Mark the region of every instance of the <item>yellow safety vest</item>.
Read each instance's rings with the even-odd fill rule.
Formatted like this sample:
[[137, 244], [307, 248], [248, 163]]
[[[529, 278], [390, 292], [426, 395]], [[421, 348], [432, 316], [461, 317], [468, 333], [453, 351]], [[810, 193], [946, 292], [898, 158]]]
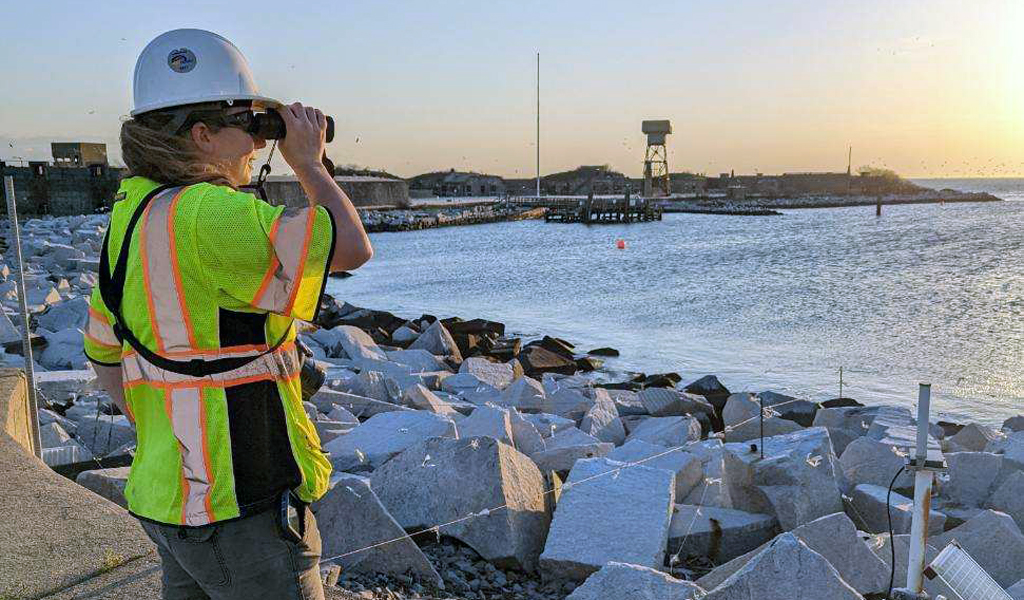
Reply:
[[[126, 403], [136, 425], [138, 443], [125, 493], [132, 514], [161, 523], [198, 526], [240, 517], [269, 508], [286, 488], [310, 503], [325, 494], [332, 468], [301, 402], [300, 359], [295, 343], [294, 319], [314, 321], [331, 261], [335, 231], [330, 213], [324, 207], [289, 208], [272, 206], [247, 193], [207, 183], [157, 190], [158, 183], [138, 176], [123, 181], [111, 214], [105, 260], [112, 276], [130, 219], [147, 195], [152, 196], [141, 212], [129, 243], [120, 310], [121, 323], [144, 347], [141, 353], [115, 335], [116, 318], [105, 304], [99, 287], [93, 290], [85, 342], [86, 356], [96, 364], [121, 366]], [[159, 366], [164, 359], [179, 364], [219, 364], [243, 357], [238, 368], [203, 375], [185, 374]]]

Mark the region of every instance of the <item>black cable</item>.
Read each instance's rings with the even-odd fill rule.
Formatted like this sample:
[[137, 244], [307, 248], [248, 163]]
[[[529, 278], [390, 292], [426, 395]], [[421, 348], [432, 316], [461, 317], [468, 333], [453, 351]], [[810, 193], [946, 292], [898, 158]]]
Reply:
[[893, 588], [896, 564], [895, 563], [895, 546], [894, 535], [891, 516], [891, 493], [897, 479], [905, 470], [905, 466], [902, 466], [893, 478], [888, 488], [886, 505], [887, 511], [888, 525], [891, 554], [891, 570], [888, 591], [886, 595], [887, 599], [891, 598], [892, 588]]

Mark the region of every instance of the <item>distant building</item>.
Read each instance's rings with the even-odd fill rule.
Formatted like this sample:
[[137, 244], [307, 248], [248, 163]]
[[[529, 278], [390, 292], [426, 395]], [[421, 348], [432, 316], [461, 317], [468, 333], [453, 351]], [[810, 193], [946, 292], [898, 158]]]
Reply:
[[[115, 194], [125, 170], [98, 163], [85, 167], [64, 166], [57, 168], [44, 161], [30, 161], [28, 167], [15, 167], [0, 161], [0, 175], [13, 176], [19, 214], [32, 215], [63, 215], [86, 214], [112, 206]], [[6, 201], [6, 192], [0, 186], [0, 200]]]
[[459, 172], [452, 169], [448, 171], [435, 172], [418, 175], [407, 180], [411, 196], [416, 197], [427, 195], [432, 195], [440, 197], [496, 196], [502, 196], [506, 194], [506, 184], [504, 179], [499, 176], [472, 172]]
[[598, 195], [622, 194], [633, 187], [624, 174], [612, 170], [606, 166], [580, 166], [573, 170], [546, 175], [541, 178], [541, 187], [542, 193], [550, 195], [586, 195], [591, 193]]
[[86, 167], [92, 165], [108, 165], [106, 144], [100, 143], [76, 142], [53, 142], [51, 148], [55, 167]]
[[[409, 206], [409, 188], [404, 180], [395, 178], [355, 175], [338, 175], [333, 178], [356, 207], [377, 207], [404, 208]], [[276, 176], [270, 175], [264, 184], [270, 204], [302, 207], [308, 205], [309, 201], [297, 178], [293, 175]]]

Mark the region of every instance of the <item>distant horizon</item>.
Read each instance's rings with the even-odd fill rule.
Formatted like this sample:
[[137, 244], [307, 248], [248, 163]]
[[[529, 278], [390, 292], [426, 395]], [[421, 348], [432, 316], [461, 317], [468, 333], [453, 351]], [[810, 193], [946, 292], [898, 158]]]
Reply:
[[[120, 160], [117, 139], [121, 120], [131, 111], [131, 76], [139, 53], [157, 34], [180, 27], [206, 28], [230, 39], [245, 54], [262, 93], [286, 101], [301, 100], [335, 116], [338, 134], [328, 153], [337, 164], [356, 164], [405, 176], [453, 168], [516, 178], [535, 176], [536, 98], [536, 52], [540, 52], [540, 171], [548, 173], [605, 163], [631, 177], [641, 176], [645, 140], [639, 127], [643, 119], [670, 119], [674, 132], [668, 139], [669, 170], [710, 173], [845, 172], [849, 146], [853, 147], [853, 167], [889, 168], [907, 178], [1020, 178], [1024, 170], [1024, 2], [987, 0], [979, 6], [948, 0], [920, 4], [865, 0], [861, 3], [736, 0], [728, 3], [652, 2], [642, 8], [613, 0], [468, 4], [441, 0], [428, 4], [351, 2], [290, 13], [268, 0], [253, 0], [242, 10], [229, 4], [173, 5], [113, 0], [84, 7], [68, 0], [43, 3], [14, 3], [4, 11], [9, 33], [0, 40], [9, 92], [0, 115], [0, 159], [48, 160], [50, 141], [97, 141], [107, 143], [112, 163]], [[272, 164], [275, 174], [288, 171], [278, 152]]]

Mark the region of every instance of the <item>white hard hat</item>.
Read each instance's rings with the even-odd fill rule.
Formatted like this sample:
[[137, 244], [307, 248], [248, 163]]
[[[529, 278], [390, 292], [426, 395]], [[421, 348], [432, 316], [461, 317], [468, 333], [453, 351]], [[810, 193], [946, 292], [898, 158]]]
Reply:
[[132, 116], [158, 109], [206, 102], [247, 100], [265, 106], [280, 106], [277, 100], [260, 95], [245, 57], [231, 42], [212, 32], [196, 29], [178, 29], [161, 34], [149, 43], [140, 55], [134, 71], [133, 86], [134, 98]]

